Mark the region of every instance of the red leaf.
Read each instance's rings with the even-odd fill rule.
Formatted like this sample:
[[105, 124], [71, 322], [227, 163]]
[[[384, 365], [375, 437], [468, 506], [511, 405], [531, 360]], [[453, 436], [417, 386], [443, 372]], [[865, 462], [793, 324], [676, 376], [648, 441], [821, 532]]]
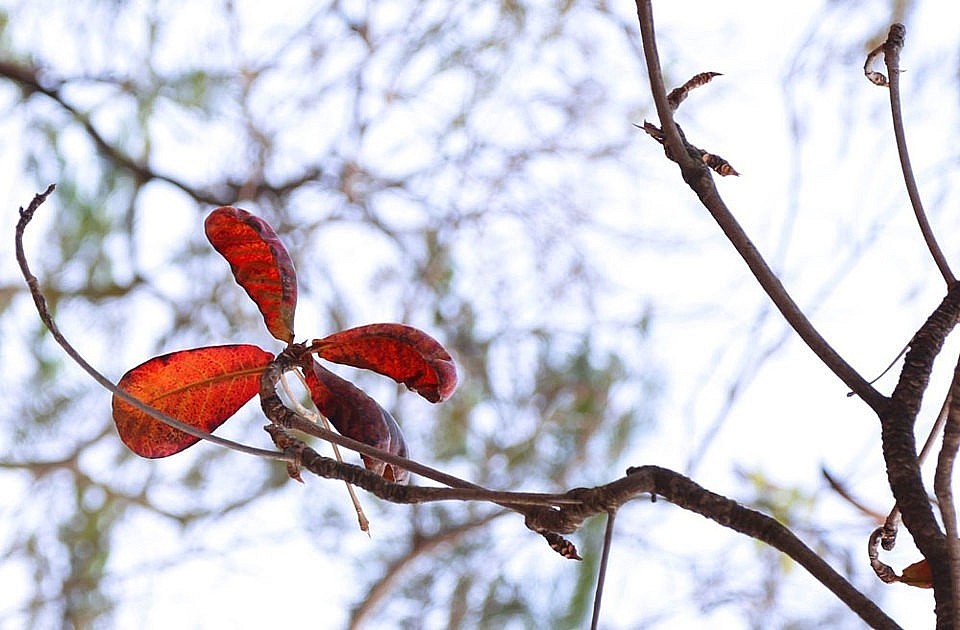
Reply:
[[292, 343], [294, 318], [297, 299], [297, 278], [290, 256], [272, 227], [265, 221], [239, 208], [225, 206], [213, 210], [205, 221], [205, 232], [210, 243], [229, 263], [235, 279], [256, 304], [264, 319], [267, 328], [274, 337], [287, 343]]
[[333, 362], [371, 370], [389, 377], [415, 391], [431, 402], [439, 402], [448, 399], [457, 386], [456, 368], [451, 357], [441, 344], [421, 330], [401, 324], [383, 323], [357, 327], [339, 332], [313, 342], [311, 347], [318, 356]]
[[[312, 361], [312, 369], [305, 369], [306, 381], [314, 404], [342, 435], [399, 456], [407, 457], [407, 449], [401, 430], [395, 419], [372, 398], [352, 384], [326, 369], [316, 361]], [[365, 455], [361, 455], [366, 467], [387, 479], [406, 485], [409, 479], [409, 472]]]
[[[258, 392], [260, 372], [275, 357], [254, 345], [225, 345], [190, 349], [155, 357], [129, 371], [120, 379], [118, 386], [143, 402], [181, 421], [208, 432], [215, 430]], [[166, 425], [115, 396], [113, 400], [113, 417], [122, 441], [137, 454], [149, 458], [165, 457], [179, 452], [196, 443], [200, 439]]]

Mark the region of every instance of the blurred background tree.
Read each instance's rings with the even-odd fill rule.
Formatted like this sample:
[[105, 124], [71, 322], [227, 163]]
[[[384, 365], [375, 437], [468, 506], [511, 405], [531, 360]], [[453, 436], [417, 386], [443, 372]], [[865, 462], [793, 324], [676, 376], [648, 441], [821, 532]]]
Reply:
[[[273, 347], [257, 315], [202, 236], [202, 219], [215, 204], [244, 206], [274, 224], [295, 260], [301, 284], [297, 331], [311, 337], [373, 321], [404, 321], [430, 332], [455, 354], [463, 382], [453, 400], [434, 408], [362, 374], [350, 375], [391, 410], [404, 429], [414, 458], [492, 488], [554, 491], [606, 482], [647, 455], [670, 450], [657, 444], [663, 391], [669, 391], [682, 445], [665, 458], [692, 472], [702, 466], [755, 375], [785, 346], [784, 328], [747, 284], [712, 283], [703, 259], [724, 247], [691, 199], [662, 196], [673, 171], [633, 124], [651, 116], [633, 6], [593, 2], [295, 2], [278, 6], [222, 0], [40, 3], [0, 2], [0, 188], [10, 191], [0, 227], [11, 235], [15, 208], [52, 181], [58, 188], [26, 243], [60, 325], [92, 363], [114, 378], [151, 355], [192, 346], [243, 340]], [[588, 613], [603, 527], [591, 522], [576, 538], [585, 562], [564, 562], [513, 518], [488, 505], [393, 506], [361, 498], [372, 519], [372, 540], [360, 533], [341, 485], [310, 479], [304, 488], [289, 483], [282, 466], [200, 444], [172, 461], [143, 461], [124, 450], [109, 420], [109, 399], [66, 360], [37, 319], [10, 255], [0, 262], [0, 394], [6, 402], [0, 414], [0, 581], [7, 596], [0, 613], [4, 627], [253, 626], [263, 620], [314, 620], [342, 627], [579, 627]], [[724, 539], [708, 554], [671, 528], [674, 512], [656, 508], [634, 516], [614, 553], [645, 560], [671, 598], [609, 617], [611, 628], [680, 624], [694, 615], [776, 627], [792, 620], [851, 622], [825, 594], [815, 619], [783, 593], [800, 581], [777, 555]], [[699, 480], [709, 486], [718, 466], [734, 479], [725, 487], [797, 527], [835, 563], [862, 577], [863, 516], [833, 505], [847, 530], [831, 532], [816, 474], [778, 486], [761, 464], [729, 453]], [[846, 22], [842, 35], [820, 25], [792, 38], [782, 72], [785, 102], [794, 104], [793, 141], [807, 139], [800, 101], [836, 52], [859, 60], [893, 19], [911, 21], [910, 2], [863, 10], [857, 2], [830, 2], [810, 25]], [[733, 43], [736, 13], [722, 23], [705, 7], [660, 31], [665, 46], [685, 53], [665, 70], [677, 82], [715, 62], [690, 43], [699, 31]], [[771, 238], [788, 279], [804, 262], [788, 256], [804, 181], [796, 175], [760, 232]], [[806, 294], [820, 306], [879, 236], [864, 226], [836, 238], [856, 253], [813, 282]], [[709, 106], [689, 104], [693, 131], [710, 130], [725, 158], [760, 159], [719, 131]], [[267, 445], [256, 407], [221, 430], [233, 439]], [[610, 589], [605, 609], [618, 610], [641, 589], [622, 582]], [[706, 336], [712, 340], [688, 369], [676, 360]], [[789, 154], [781, 170], [798, 173], [802, 155]], [[763, 580], [746, 579], [737, 566], [753, 566]], [[658, 299], [685, 294], [663, 309]]]

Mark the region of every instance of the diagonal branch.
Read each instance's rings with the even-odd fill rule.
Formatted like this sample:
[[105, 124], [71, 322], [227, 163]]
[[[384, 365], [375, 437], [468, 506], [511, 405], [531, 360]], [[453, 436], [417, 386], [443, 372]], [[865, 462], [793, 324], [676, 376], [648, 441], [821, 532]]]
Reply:
[[154, 180], [163, 181], [178, 188], [199, 202], [214, 205], [224, 205], [231, 201], [225, 191], [217, 192], [198, 189], [174, 177], [154, 171], [149, 165], [139, 162], [109, 142], [92, 122], [89, 116], [79, 110], [62, 96], [60, 83], [52, 85], [41, 79], [39, 69], [0, 59], [0, 76], [15, 82], [27, 94], [39, 93], [51, 99], [72, 116], [82, 127], [101, 154], [116, 165], [132, 174], [137, 179], [144, 182]]
[[840, 356], [815, 328], [790, 295], [741, 227], [718, 193], [708, 169], [698, 157], [696, 150], [683, 141], [674, 122], [662, 75], [656, 43], [651, 4], [649, 0], [636, 0], [645, 57], [653, 96], [669, 156], [679, 165], [683, 179], [697, 195], [749, 268], [762, 288], [790, 325], [817, 356], [841, 381], [878, 413], [886, 405], [886, 399]]
[[626, 476], [611, 483], [593, 488], [577, 488], [560, 495], [490, 491], [480, 488], [445, 488], [398, 485], [358, 466], [343, 464], [322, 456], [301, 441], [292, 439], [279, 425], [268, 425], [267, 430], [278, 440], [278, 445], [294, 457], [302, 467], [321, 477], [346, 481], [388, 501], [404, 504], [423, 503], [446, 500], [467, 500], [490, 501], [521, 511], [518, 506], [546, 505], [531, 517], [528, 513], [526, 525], [536, 531], [570, 533], [577, 530], [586, 519], [596, 515], [616, 512], [621, 506], [644, 495], [663, 497], [683, 509], [697, 513], [726, 527], [765, 543], [783, 552], [804, 568], [872, 627], [893, 629], [900, 627], [873, 602], [858, 590], [788, 529], [771, 517], [743, 506], [732, 500], [707, 490], [679, 473], [655, 466], [646, 466], [628, 469]]
[[900, 628], [897, 624], [872, 601], [853, 586], [814, 551], [808, 547], [786, 527], [771, 517], [741, 505], [734, 501], [705, 489], [681, 474], [655, 466], [628, 468], [627, 476], [604, 486], [588, 491], [599, 498], [583, 496], [584, 504], [593, 505], [601, 497], [608, 509], [614, 509], [641, 494], [663, 497], [679, 507], [699, 514], [737, 532], [742, 533], [778, 549], [803, 567], [873, 628]]

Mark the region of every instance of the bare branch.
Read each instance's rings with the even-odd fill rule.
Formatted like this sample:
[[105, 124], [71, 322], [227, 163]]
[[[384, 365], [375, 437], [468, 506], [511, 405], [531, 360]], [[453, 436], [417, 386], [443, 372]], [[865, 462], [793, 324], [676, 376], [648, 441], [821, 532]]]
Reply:
[[[734, 501], [703, 488], [691, 480], [677, 473], [654, 465], [628, 469], [626, 477], [591, 491], [601, 495], [607, 507], [615, 509], [630, 499], [644, 493], [660, 495], [681, 508], [698, 513], [728, 528], [761, 541], [783, 552], [803, 567], [862, 618], [866, 623], [875, 628], [898, 628], [898, 624], [891, 619], [872, 601], [861, 593], [783, 525], [771, 517], [738, 504]], [[599, 499], [585, 499], [585, 503], [592, 505]]]
[[828, 368], [873, 409], [878, 412], [885, 406], [886, 398], [875, 389], [835, 351], [814, 327], [792, 298], [738, 223], [720, 196], [699, 154], [682, 139], [675, 124], [663, 80], [656, 43], [651, 6], [649, 1], [637, 0], [638, 13], [645, 57], [654, 100], [669, 153], [679, 166], [684, 180], [698, 196], [745, 262], [764, 290], [789, 324]]
[[942, 347], [947, 334], [954, 329], [960, 315], [960, 283], [954, 283], [943, 300], [917, 332], [905, 357], [902, 371], [887, 408], [880, 413], [882, 445], [889, 483], [902, 515], [902, 519], [919, 549], [928, 562], [932, 573], [939, 623], [952, 618], [953, 590], [945, 538], [934, 516], [921, 476], [914, 432], [916, 419], [935, 359]]
[[[877, 85], [889, 87], [891, 109], [894, 133], [905, 184], [912, 207], [925, 242], [941, 274], [948, 285], [954, 283], [956, 279], [937, 241], [924, 210], [911, 164], [906, 141], [900, 101], [900, 77], [899, 56], [904, 44], [906, 29], [902, 24], [895, 23], [890, 26], [887, 41], [869, 54], [864, 66], [867, 77]], [[888, 78], [878, 72], [870, 72], [867, 67], [882, 50], [884, 56], [884, 60], [888, 73]]]
[[829, 485], [838, 495], [863, 514], [869, 518], [879, 523], [883, 522], [885, 517], [880, 513], [866, 505], [852, 494], [841, 481], [834, 477], [823, 465], [820, 472]]

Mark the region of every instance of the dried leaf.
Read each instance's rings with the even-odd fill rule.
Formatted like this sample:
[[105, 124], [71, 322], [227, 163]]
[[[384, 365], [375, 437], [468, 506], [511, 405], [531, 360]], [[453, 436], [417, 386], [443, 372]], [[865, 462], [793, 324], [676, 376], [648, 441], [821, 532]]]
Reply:
[[703, 152], [701, 159], [707, 166], [722, 176], [739, 176], [739, 173], [723, 158], [717, 155], [705, 152]]
[[865, 69], [864, 71], [865, 75], [873, 84], [881, 87], [885, 87], [889, 85], [886, 75], [881, 72], [876, 71], [872, 71]]
[[899, 580], [901, 582], [908, 585], [920, 588], [933, 588], [931, 569], [925, 559], [910, 565], [903, 570]]
[[881, 87], [885, 87], [889, 84], [886, 75], [881, 72], [871, 70], [870, 67], [875, 61], [884, 51], [885, 44], [881, 44], [869, 53], [866, 58], [863, 69], [865, 75], [873, 84]]
[[361, 326], [336, 333], [322, 339], [314, 340], [310, 348], [319, 356], [333, 362], [371, 370], [389, 377], [415, 391], [431, 402], [439, 402], [448, 399], [457, 386], [456, 368], [451, 357], [441, 344], [421, 330], [401, 324], [387, 323]]
[[[215, 430], [258, 392], [260, 374], [274, 356], [254, 345], [225, 345], [190, 349], [155, 357], [130, 370], [120, 379], [118, 386], [143, 402], [183, 422], [208, 432]], [[114, 396], [113, 401], [113, 417], [122, 441], [136, 454], [149, 458], [165, 457], [183, 450], [196, 443], [199, 439], [169, 426]]]
[[292, 343], [294, 318], [297, 299], [297, 278], [290, 256], [274, 230], [267, 222], [239, 208], [225, 206], [213, 210], [205, 221], [205, 231], [208, 239], [213, 246], [229, 263], [235, 279], [257, 305], [271, 334], [276, 338], [287, 343]]
[[[407, 457], [407, 448], [399, 426], [392, 416], [373, 399], [351, 383], [331, 372], [312, 359], [309, 368], [304, 370], [307, 386], [316, 407], [334, 426], [341, 434], [363, 443], [402, 457]], [[409, 472], [365, 455], [361, 455], [366, 467], [387, 479], [403, 484], [409, 482]]]
[[717, 76], [722, 76], [721, 73], [713, 72], [704, 72], [696, 75], [681, 86], [673, 90], [668, 94], [667, 99], [672, 110], [676, 110], [680, 104], [685, 100], [690, 91], [707, 83]]
[[886, 56], [892, 54], [895, 61], [898, 58], [899, 52], [903, 47], [906, 33], [906, 29], [904, 25], [899, 23], [894, 23], [889, 28], [887, 40], [868, 53], [863, 68], [865, 76], [875, 85], [882, 87], [889, 87], [889, 78], [882, 72], [869, 69], [883, 53], [884, 61], [886, 64], [888, 57]]
[[556, 552], [566, 559], [577, 560], [582, 560], [578, 553], [575, 545], [560, 535], [554, 532], [541, 532], [551, 548]]

